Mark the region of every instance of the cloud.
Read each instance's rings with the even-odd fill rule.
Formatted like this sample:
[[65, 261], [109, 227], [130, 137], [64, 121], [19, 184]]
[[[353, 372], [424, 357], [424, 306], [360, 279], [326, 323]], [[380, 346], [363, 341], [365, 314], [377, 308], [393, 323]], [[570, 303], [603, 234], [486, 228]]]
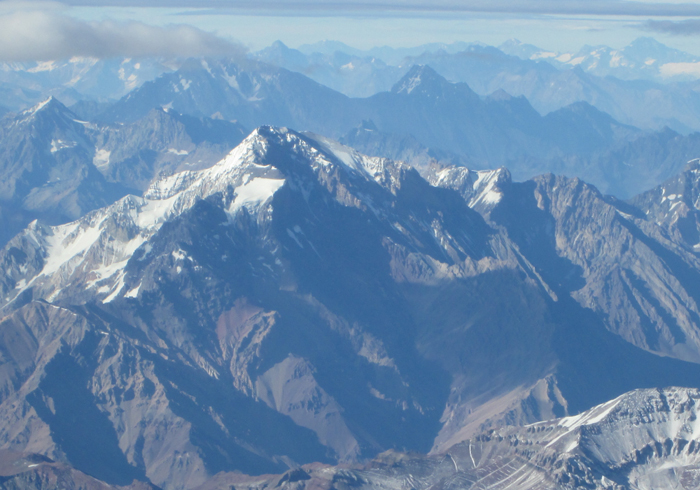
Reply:
[[666, 63], [660, 66], [660, 74], [665, 78], [669, 78], [681, 75], [689, 75], [696, 78], [700, 77], [700, 62], [679, 62], [677, 63]]
[[158, 27], [135, 21], [123, 22], [106, 21], [100, 22], [84, 22], [65, 15], [60, 8], [18, 9], [10, 10], [5, 4], [0, 11], [0, 60], [7, 61], [47, 60], [63, 59], [78, 56], [99, 58], [161, 56], [171, 57], [208, 56], [234, 56], [242, 54], [244, 50], [241, 46], [191, 26], [181, 25]]
[[288, 15], [292, 16], [365, 14], [370, 15], [412, 15], [418, 13], [435, 14], [448, 13], [501, 13], [524, 14], [547, 14], [631, 16], [658, 17], [700, 16], [700, 4], [695, 0], [690, 0], [684, 3], [672, 3], [661, 1], [607, 0], [403, 0], [191, 0], [66, 0], [67, 4], [84, 6], [91, 5], [129, 6], [172, 7], [210, 9], [212, 14], [231, 13], [241, 13], [263, 15]]
[[648, 31], [667, 34], [689, 36], [700, 35], [700, 19], [689, 19], [691, 20], [677, 21], [665, 21], [650, 20], [641, 25], [642, 28]]
[[0, 0], [0, 14], [19, 11], [50, 11], [65, 10], [66, 6], [59, 2], [51, 0]]

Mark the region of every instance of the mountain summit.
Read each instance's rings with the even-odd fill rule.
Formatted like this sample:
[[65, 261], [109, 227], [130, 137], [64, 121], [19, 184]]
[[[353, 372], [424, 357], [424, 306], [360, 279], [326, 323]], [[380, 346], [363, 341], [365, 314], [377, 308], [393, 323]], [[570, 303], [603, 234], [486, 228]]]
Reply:
[[468, 99], [478, 99], [478, 95], [471, 90], [466, 84], [453, 84], [439, 74], [429, 66], [425, 65], [415, 65], [391, 88], [391, 93], [403, 95], [444, 98], [456, 97]]

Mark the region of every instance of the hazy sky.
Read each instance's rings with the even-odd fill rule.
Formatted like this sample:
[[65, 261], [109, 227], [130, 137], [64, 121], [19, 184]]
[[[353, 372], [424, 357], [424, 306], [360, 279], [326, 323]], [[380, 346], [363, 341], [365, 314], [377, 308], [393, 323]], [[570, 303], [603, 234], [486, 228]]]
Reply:
[[335, 0], [256, 1], [226, 0], [71, 0], [65, 3], [38, 1], [0, 1], [0, 59], [12, 60], [66, 57], [165, 54], [216, 54], [240, 51], [240, 43], [251, 49], [259, 49], [278, 39], [293, 47], [326, 39], [339, 40], [362, 49], [382, 45], [398, 47], [413, 46], [429, 42], [479, 41], [496, 46], [513, 37], [551, 50], [572, 52], [585, 44], [605, 44], [620, 48], [639, 36], [651, 36], [668, 45], [700, 55], [700, 1], [548, 0], [439, 0], [430, 2], [418, 0], [351, 1]]

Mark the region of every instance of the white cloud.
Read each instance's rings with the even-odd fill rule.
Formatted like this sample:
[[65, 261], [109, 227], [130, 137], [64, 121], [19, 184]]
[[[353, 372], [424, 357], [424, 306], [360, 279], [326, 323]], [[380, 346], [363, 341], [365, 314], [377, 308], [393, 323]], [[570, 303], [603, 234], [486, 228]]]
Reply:
[[105, 58], [124, 56], [132, 57], [151, 56], [176, 56], [181, 57], [198, 56], [239, 55], [244, 51], [241, 46], [191, 26], [177, 25], [158, 27], [135, 21], [121, 22], [108, 21], [96, 22], [86, 22], [67, 16], [59, 4], [44, 2], [40, 4], [0, 2], [0, 61], [49, 60], [62, 59], [78, 56]]
[[668, 78], [681, 75], [689, 75], [695, 77], [700, 77], [700, 62], [680, 62], [676, 63], [669, 63], [663, 64], [660, 68], [660, 72], [663, 77]]
[[496, 0], [280, 0], [66, 0], [66, 4], [78, 6], [99, 6], [186, 7], [202, 9], [211, 9], [210, 13], [216, 15], [222, 12], [238, 12], [254, 15], [288, 15], [293, 16], [316, 15], [384, 15], [474, 13], [548, 14], [657, 17], [662, 16], [700, 16], [700, 2], [696, 0]]

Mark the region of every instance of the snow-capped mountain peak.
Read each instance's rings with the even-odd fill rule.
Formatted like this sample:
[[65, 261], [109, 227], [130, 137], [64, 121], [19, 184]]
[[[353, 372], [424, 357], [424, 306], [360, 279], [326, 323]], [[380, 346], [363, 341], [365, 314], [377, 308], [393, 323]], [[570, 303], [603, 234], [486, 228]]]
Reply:
[[413, 93], [420, 87], [421, 91], [426, 91], [449, 83], [433, 69], [426, 65], [415, 65], [409, 70], [403, 78], [396, 83], [392, 89], [392, 93], [409, 95]]
[[48, 105], [53, 103], [57, 100], [52, 96], [49, 96], [49, 97], [41, 102], [30, 108], [22, 112], [24, 113], [21, 114], [28, 115], [34, 114], [37, 112], [43, 109]]
[[[76, 294], [75, 285], [80, 283], [87, 293], [94, 295], [108, 303], [125, 291], [125, 267], [137, 250], [149, 241], [166, 222], [188, 211], [200, 200], [213, 199], [233, 221], [238, 213], [245, 211], [259, 221], [270, 220], [271, 199], [291, 176], [298, 188], [306, 185], [301, 177], [294, 177], [310, 167], [314, 172], [323, 174], [319, 181], [338, 180], [337, 199], [347, 206], [374, 205], [366, 186], [380, 186], [393, 193], [400, 186], [401, 173], [413, 171], [407, 165], [378, 158], [370, 158], [320, 136], [306, 137], [285, 128], [261, 127], [252, 132], [246, 139], [217, 164], [204, 170], [181, 172], [155, 181], [141, 197], [130, 195], [105, 208], [93, 212], [75, 222], [53, 227], [35, 224], [13, 240], [19, 246], [31, 246], [40, 259], [30, 266], [23, 265], [10, 272], [16, 284], [5, 296], [3, 303], [9, 302], [31, 287], [35, 295], [54, 301], [64, 293]], [[270, 158], [271, 147], [282, 148], [291, 160]], [[338, 177], [338, 169], [345, 173], [348, 177]]]
[[29, 287], [50, 301], [56, 299], [65, 288], [70, 289], [77, 278], [83, 279], [87, 276], [86, 289], [106, 302], [113, 300], [123, 290], [126, 265], [137, 249], [149, 240], [165, 222], [187, 211], [198, 201], [220, 193], [224, 210], [232, 217], [244, 208], [253, 214], [263, 209], [275, 193], [285, 183], [285, 178], [277, 168], [259, 162], [267, 143], [257, 130], [217, 165], [201, 171], [187, 171], [156, 181], [146, 192], [143, 197], [127, 196], [108, 207], [91, 213], [75, 222], [53, 227], [42, 226], [36, 223], [13, 241], [32, 244], [41, 260], [32, 267], [23, 267], [24, 273], [14, 271], [17, 286], [5, 297], [3, 302], [10, 301]]
[[[685, 472], [700, 462], [700, 391], [690, 388], [670, 387], [662, 389], [643, 389], [630, 392], [592, 408], [578, 415], [530, 425], [523, 428], [502, 430], [502, 435], [513, 437], [536, 448], [537, 460], [541, 462], [553, 458], [545, 465], [562, 483], [572, 478], [591, 479], [592, 488], [607, 488], [614, 483], [626, 485], [633, 484], [632, 488], [674, 488], [679, 481], [688, 477]], [[586, 468], [585, 472], [571, 472], [575, 467]]]
[[378, 157], [368, 157], [349, 147], [328, 138], [314, 134], [308, 134], [317, 144], [331, 155], [346, 168], [352, 172], [363, 176], [379, 184], [393, 193], [395, 193], [400, 184], [400, 173], [403, 172], [413, 171], [410, 166], [401, 162]]
[[49, 96], [48, 98], [19, 114], [19, 119], [28, 120], [41, 114], [53, 114], [68, 117], [72, 115], [71, 111], [63, 104], [59, 100], [52, 96]]

